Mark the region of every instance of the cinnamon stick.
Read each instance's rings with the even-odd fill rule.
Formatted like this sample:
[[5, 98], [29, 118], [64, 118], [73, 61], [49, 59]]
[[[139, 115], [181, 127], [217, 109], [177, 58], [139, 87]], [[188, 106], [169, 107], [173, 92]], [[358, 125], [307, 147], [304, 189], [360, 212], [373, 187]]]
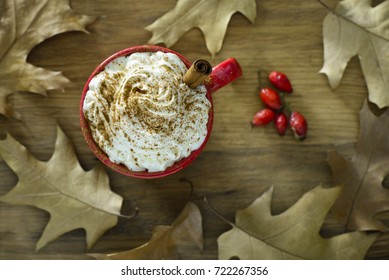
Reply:
[[212, 71], [212, 67], [210, 63], [208, 61], [201, 59], [197, 59], [192, 65], [183, 76], [183, 80], [190, 88], [194, 88], [203, 83], [206, 78], [210, 75]]

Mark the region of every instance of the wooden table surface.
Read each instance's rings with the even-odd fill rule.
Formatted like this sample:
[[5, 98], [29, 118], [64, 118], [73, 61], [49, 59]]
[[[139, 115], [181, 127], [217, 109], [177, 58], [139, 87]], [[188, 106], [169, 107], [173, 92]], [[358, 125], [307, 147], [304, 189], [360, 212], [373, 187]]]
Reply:
[[[328, 11], [316, 1], [257, 0], [257, 20], [253, 26], [242, 14], [234, 14], [230, 22], [221, 52], [212, 58], [206, 49], [202, 33], [197, 29], [189, 30], [172, 48], [192, 61], [200, 57], [210, 60], [214, 65], [230, 57], [238, 58], [244, 72], [243, 77], [214, 94], [215, 119], [212, 133], [204, 151], [188, 168], [166, 178], [150, 180], [132, 179], [108, 170], [112, 190], [124, 197], [123, 214], [131, 214], [137, 206], [140, 211], [135, 220], [119, 219], [118, 225], [105, 233], [89, 252], [112, 252], [126, 250], [142, 245], [149, 240], [153, 226], [171, 224], [189, 199], [191, 189], [181, 178], [189, 179], [194, 185], [192, 201], [199, 206], [203, 219], [204, 249], [201, 253], [194, 245], [181, 252], [182, 259], [217, 259], [217, 237], [231, 227], [216, 216], [203, 201], [205, 196], [227, 220], [234, 221], [236, 209], [247, 207], [252, 201], [270, 187], [274, 185], [273, 213], [279, 213], [287, 209], [307, 191], [319, 185], [330, 187], [333, 183], [331, 171], [327, 161], [327, 151], [338, 146], [345, 156], [351, 156], [359, 131], [359, 111], [368, 93], [358, 60], [352, 58], [338, 90], [331, 90], [326, 77], [318, 73], [323, 62], [322, 22]], [[131, 46], [145, 44], [152, 35], [144, 28], [174, 7], [177, 0], [156, 1], [152, 0], [134, 1], [83, 0], [70, 2], [76, 12], [100, 17], [88, 27], [90, 33], [72, 32], [61, 34], [47, 40], [33, 49], [28, 58], [29, 63], [61, 72], [73, 82], [65, 91], [50, 91], [47, 97], [26, 93], [13, 94], [8, 98], [22, 116], [21, 121], [0, 117], [0, 137], [4, 138], [7, 131], [30, 150], [36, 158], [46, 161], [51, 157], [56, 136], [56, 124], [60, 125], [73, 142], [81, 165], [88, 171], [99, 163], [83, 140], [79, 125], [79, 102], [81, 90], [88, 76], [98, 63], [115, 51]], [[77, 230], [65, 234], [36, 253], [35, 246], [49, 218], [48, 213], [29, 206], [13, 206], [0, 202], [0, 259], [86, 259], [85, 231]], [[288, 74], [296, 91], [288, 97], [294, 109], [303, 113], [309, 122], [309, 134], [304, 142], [295, 141], [290, 132], [284, 137], [279, 137], [272, 126], [252, 129], [249, 122], [261, 106], [258, 96], [257, 71], [259, 67], [280, 70]], [[367, 259], [389, 259], [389, 235], [382, 234], [367, 253]], [[0, 194], [4, 194], [16, 184], [17, 177], [4, 162], [0, 162]], [[329, 236], [340, 231], [337, 222], [329, 215], [322, 229], [323, 236]]]

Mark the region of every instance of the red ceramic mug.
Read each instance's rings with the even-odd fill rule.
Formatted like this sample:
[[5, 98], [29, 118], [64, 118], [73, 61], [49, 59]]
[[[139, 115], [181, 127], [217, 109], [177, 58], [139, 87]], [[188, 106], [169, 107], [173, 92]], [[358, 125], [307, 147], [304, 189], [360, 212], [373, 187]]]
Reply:
[[94, 141], [86, 119], [83, 112], [83, 105], [86, 94], [89, 88], [89, 84], [93, 77], [105, 69], [106, 65], [115, 59], [119, 57], [131, 55], [132, 53], [145, 52], [155, 52], [160, 51], [166, 53], [172, 53], [178, 56], [186, 66], [189, 69], [192, 63], [180, 54], [172, 50], [158, 46], [146, 45], [142, 46], [135, 46], [116, 52], [101, 63], [91, 74], [86, 83], [82, 92], [80, 107], [80, 120], [82, 133], [88, 145], [99, 160], [103, 162], [107, 166], [115, 171], [124, 175], [139, 178], [160, 178], [174, 173], [186, 167], [198, 156], [205, 146], [211, 132], [213, 124], [213, 110], [212, 93], [236, 79], [242, 75], [242, 70], [239, 64], [235, 58], [230, 58], [226, 60], [214, 67], [209, 77], [204, 84], [207, 91], [206, 96], [211, 104], [207, 126], [207, 134], [201, 146], [196, 150], [192, 151], [188, 157], [182, 159], [163, 171], [154, 172], [142, 171], [133, 171], [121, 164], [117, 164], [111, 161], [106, 154]]

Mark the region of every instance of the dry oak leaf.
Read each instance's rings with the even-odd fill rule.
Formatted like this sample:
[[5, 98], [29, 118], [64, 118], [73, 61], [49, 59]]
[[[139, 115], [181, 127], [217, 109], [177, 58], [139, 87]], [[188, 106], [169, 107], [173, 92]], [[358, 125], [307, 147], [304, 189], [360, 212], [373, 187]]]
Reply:
[[45, 95], [47, 90], [62, 89], [69, 81], [59, 72], [50, 71], [45, 69], [34, 66], [26, 62], [27, 57], [31, 49], [46, 39], [60, 33], [73, 30], [86, 31], [85, 26], [93, 21], [95, 18], [75, 14], [69, 5], [68, 0], [38, 0], [34, 1], [26, 0], [0, 0], [0, 100], [0, 114], [10, 117], [17, 117], [17, 114], [7, 100], [7, 96], [15, 92], [22, 91], [35, 93]]
[[143, 260], [178, 259], [179, 257], [177, 246], [182, 242], [189, 241], [193, 241], [201, 251], [203, 247], [202, 224], [202, 220], [200, 211], [196, 205], [190, 202], [187, 204], [171, 226], [156, 226], [153, 230], [153, 234], [150, 241], [141, 246], [134, 249], [117, 253], [105, 254], [90, 254], [93, 258], [108, 260], [108, 259], [117, 260]]
[[54, 153], [49, 161], [45, 162], [38, 160], [30, 154], [26, 148], [8, 134], [6, 139], [0, 141], [0, 156], [18, 176], [19, 180], [16, 186], [4, 195], [0, 196], [0, 201], [17, 205], [29, 205], [37, 207], [50, 213], [50, 219], [39, 240], [36, 245], [37, 251], [61, 235], [74, 229], [83, 228], [86, 232], [87, 245], [89, 249], [105, 231], [117, 224], [123, 199], [118, 195], [112, 192], [109, 186], [109, 179], [107, 174], [101, 166], [85, 172], [80, 165], [71, 142], [58, 126]]
[[152, 44], [163, 43], [169, 47], [176, 43], [183, 34], [192, 28], [197, 27], [203, 32], [208, 50], [213, 56], [221, 50], [227, 27], [231, 17], [234, 13], [239, 12], [246, 16], [253, 25], [256, 17], [256, 0], [178, 0], [174, 9], [170, 11], [150, 25], [145, 28], [152, 32], [152, 36], [148, 43]]
[[388, 55], [389, 51], [389, 1], [387, 0], [372, 8], [372, 0], [344, 0], [337, 5], [334, 11], [329, 13], [326, 17], [323, 23], [324, 53], [324, 64], [320, 72], [327, 75], [332, 88], [336, 88], [340, 83], [342, 77], [348, 62], [353, 56], [358, 55], [369, 92], [369, 100], [381, 108], [389, 106], [389, 59]]
[[384, 180], [389, 174], [389, 110], [378, 117], [371, 112], [366, 101], [360, 112], [360, 129], [358, 141], [355, 148], [355, 152], [351, 160], [347, 161], [334, 150], [329, 152], [329, 163], [333, 172], [334, 182], [343, 186], [344, 190], [332, 209], [333, 213], [348, 230], [362, 230], [364, 231], [375, 230], [388, 232], [389, 228], [384, 223], [377, 218], [377, 214], [389, 211], [389, 190], [383, 187]]
[[318, 233], [329, 210], [339, 195], [340, 187], [328, 188], [317, 187], [304, 194], [302, 198], [286, 211], [278, 215], [271, 215], [271, 202], [273, 187], [268, 190], [248, 207], [236, 212], [236, 221], [231, 230], [223, 234], [218, 238], [219, 254], [219, 259], [228, 259], [235, 257], [246, 260], [263, 259], [362, 259], [377, 236], [376, 234], [367, 234], [363, 232], [352, 232], [339, 235], [328, 239], [322, 238]]

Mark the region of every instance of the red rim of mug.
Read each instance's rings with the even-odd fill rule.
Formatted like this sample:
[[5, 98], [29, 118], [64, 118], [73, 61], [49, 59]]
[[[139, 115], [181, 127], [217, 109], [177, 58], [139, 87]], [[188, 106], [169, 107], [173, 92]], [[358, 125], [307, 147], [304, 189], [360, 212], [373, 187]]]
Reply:
[[83, 89], [80, 104], [80, 123], [82, 132], [87, 144], [98, 159], [106, 165], [106, 166], [119, 173], [127, 176], [146, 179], [159, 178], [167, 176], [177, 172], [188, 166], [201, 152], [204, 148], [209, 138], [212, 129], [213, 121], [213, 105], [211, 93], [207, 90], [206, 96], [211, 104], [207, 126], [207, 134], [201, 146], [196, 150], [192, 151], [188, 157], [182, 159], [163, 171], [156, 172], [140, 171], [139, 172], [128, 169], [125, 165], [112, 162], [106, 154], [94, 141], [87, 122], [83, 113], [83, 105], [86, 93], [89, 88], [89, 84], [92, 78], [105, 69], [106, 65], [116, 58], [123, 56], [127, 56], [137, 52], [155, 52], [160, 51], [166, 53], [172, 53], [178, 56], [189, 69], [192, 63], [180, 54], [170, 49], [158, 46], [144, 45], [142, 46], [135, 46], [118, 51], [103, 61], [92, 73], [89, 77]]

